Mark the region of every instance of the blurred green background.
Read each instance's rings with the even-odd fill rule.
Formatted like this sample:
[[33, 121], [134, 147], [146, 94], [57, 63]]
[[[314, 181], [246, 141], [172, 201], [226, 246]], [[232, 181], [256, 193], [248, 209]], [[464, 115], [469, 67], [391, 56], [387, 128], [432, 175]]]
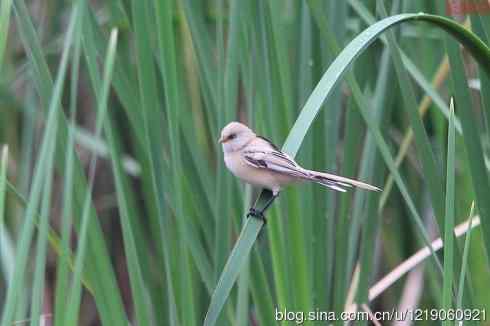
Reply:
[[[281, 147], [318, 81], [323, 77], [338, 81], [303, 140], [295, 159], [305, 167], [359, 179], [384, 189], [381, 194], [355, 190], [342, 195], [309, 183], [285, 190], [267, 213], [268, 225], [263, 228], [218, 320], [218, 325], [296, 325], [295, 321], [276, 321], [277, 311], [376, 311], [467, 308], [490, 313], [490, 275], [488, 256], [490, 242], [490, 187], [488, 176], [490, 79], [489, 74], [490, 7], [483, 0], [463, 1], [473, 5], [450, 13], [445, 0], [358, 1], [232, 0], [82, 1], [0, 0], [0, 144], [4, 144], [0, 172], [0, 324], [69, 325], [202, 325], [218, 280], [258, 191], [238, 182], [225, 167], [217, 140], [222, 126], [239, 119]], [[346, 79], [323, 74], [341, 51], [358, 34], [386, 16], [420, 12], [444, 16], [464, 25], [483, 41], [479, 62], [450, 35], [434, 25], [416, 21], [405, 22], [382, 34], [352, 63]], [[447, 249], [427, 254], [424, 263], [412, 265], [374, 297], [372, 287], [405, 260], [439, 236]], [[454, 240], [451, 229], [469, 219], [472, 202], [483, 226], [473, 219], [473, 231]], [[441, 320], [379, 322], [384, 325], [441, 325]], [[450, 97], [455, 96], [455, 117], [451, 120]], [[464, 325], [490, 325], [488, 321], [472, 320]], [[476, 43], [466, 35], [466, 45]], [[372, 323], [355, 321], [356, 326]]]

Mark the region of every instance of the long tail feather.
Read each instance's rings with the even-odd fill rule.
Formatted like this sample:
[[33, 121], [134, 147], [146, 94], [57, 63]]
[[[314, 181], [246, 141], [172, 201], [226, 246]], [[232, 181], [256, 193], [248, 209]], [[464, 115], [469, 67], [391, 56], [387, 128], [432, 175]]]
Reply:
[[310, 170], [306, 170], [309, 176], [308, 180], [310, 180], [328, 187], [335, 190], [344, 192], [346, 191], [344, 188], [353, 186], [364, 189], [372, 191], [381, 191], [381, 189], [379, 188], [363, 182], [339, 176], [332, 174], [314, 171]]

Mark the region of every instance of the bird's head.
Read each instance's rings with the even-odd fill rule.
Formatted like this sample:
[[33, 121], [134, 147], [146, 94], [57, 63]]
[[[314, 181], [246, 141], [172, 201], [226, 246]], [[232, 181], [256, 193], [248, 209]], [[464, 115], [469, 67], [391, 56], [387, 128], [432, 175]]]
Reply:
[[254, 132], [244, 124], [237, 122], [231, 122], [222, 129], [221, 134], [219, 141], [222, 144], [224, 152], [233, 152], [239, 150], [248, 143], [252, 139], [256, 136]]

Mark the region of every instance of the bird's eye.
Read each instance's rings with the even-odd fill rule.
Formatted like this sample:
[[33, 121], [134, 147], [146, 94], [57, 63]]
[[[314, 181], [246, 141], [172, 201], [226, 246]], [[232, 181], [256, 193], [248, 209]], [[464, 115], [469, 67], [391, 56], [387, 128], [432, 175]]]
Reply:
[[236, 138], [236, 134], [230, 134], [229, 139], [231, 140]]

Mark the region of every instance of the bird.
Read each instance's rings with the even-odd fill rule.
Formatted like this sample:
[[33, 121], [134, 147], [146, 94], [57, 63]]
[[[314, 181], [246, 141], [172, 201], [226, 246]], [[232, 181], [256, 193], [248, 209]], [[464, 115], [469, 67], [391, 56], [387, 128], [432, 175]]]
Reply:
[[378, 187], [359, 181], [328, 173], [309, 170], [302, 167], [293, 159], [281, 150], [265, 137], [259, 136], [247, 126], [239, 122], [232, 121], [222, 129], [219, 141], [222, 146], [225, 164], [232, 174], [250, 185], [267, 189], [272, 192], [272, 196], [260, 211], [252, 207], [246, 217], [252, 216], [262, 220], [266, 223], [264, 212], [285, 186], [298, 183], [304, 181], [308, 181], [316, 183], [336, 191], [345, 192], [346, 188], [355, 187], [372, 191], [382, 191]]

